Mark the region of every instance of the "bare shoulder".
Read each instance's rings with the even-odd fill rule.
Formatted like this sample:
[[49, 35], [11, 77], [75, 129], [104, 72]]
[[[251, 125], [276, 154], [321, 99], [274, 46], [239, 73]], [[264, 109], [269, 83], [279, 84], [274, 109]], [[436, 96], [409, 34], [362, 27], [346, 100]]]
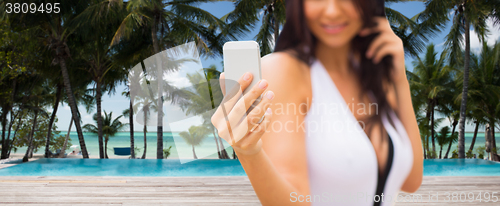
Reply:
[[307, 92], [310, 84], [309, 71], [309, 66], [289, 53], [283, 52], [276, 52], [271, 54], [264, 56], [261, 61], [262, 73], [262, 77], [268, 81], [271, 89], [275, 92], [284, 93], [292, 92], [295, 94], [305, 94], [301, 92]]

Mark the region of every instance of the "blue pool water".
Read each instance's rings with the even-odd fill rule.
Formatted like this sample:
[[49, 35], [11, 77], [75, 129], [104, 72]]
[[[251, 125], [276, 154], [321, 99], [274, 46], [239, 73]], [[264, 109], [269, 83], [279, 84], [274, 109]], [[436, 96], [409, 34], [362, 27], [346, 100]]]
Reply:
[[[0, 169], [0, 176], [244, 176], [246, 175], [238, 160], [201, 159], [182, 164], [178, 159], [159, 160], [153, 159], [40, 159], [38, 160], [20, 164], [2, 169]], [[424, 176], [500, 176], [500, 163], [479, 159], [439, 159], [435, 160], [424, 160]]]
[[424, 160], [424, 176], [500, 176], [500, 163], [481, 159], [437, 159], [433, 160]]
[[40, 159], [38, 160], [20, 164], [6, 168], [0, 170], [0, 176], [244, 176], [246, 175], [238, 160], [222, 160], [202, 159], [181, 164], [179, 160], [171, 159], [164, 160], [150, 159]]

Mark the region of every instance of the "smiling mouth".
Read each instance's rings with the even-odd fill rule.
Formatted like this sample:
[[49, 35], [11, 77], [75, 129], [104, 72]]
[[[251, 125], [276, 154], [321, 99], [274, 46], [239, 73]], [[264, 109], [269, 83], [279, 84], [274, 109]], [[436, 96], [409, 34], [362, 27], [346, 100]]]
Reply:
[[329, 34], [337, 34], [344, 30], [347, 26], [349, 24], [345, 23], [343, 24], [327, 25], [323, 24], [321, 25], [325, 32]]

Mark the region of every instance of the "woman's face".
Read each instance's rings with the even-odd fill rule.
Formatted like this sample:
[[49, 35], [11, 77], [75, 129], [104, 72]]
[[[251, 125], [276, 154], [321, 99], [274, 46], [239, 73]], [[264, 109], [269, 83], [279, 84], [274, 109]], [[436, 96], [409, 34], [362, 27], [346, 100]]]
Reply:
[[355, 4], [354, 0], [304, 0], [304, 13], [308, 27], [314, 35], [320, 42], [330, 47], [335, 48], [342, 47], [350, 43], [351, 40], [358, 34], [361, 29], [363, 24], [358, 10]]

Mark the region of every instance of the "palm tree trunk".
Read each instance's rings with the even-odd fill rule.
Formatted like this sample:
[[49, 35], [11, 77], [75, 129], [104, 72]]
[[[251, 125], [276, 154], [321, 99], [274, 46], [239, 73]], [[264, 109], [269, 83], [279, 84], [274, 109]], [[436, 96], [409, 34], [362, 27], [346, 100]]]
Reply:
[[[455, 118], [452, 124], [453, 126], [453, 127], [451, 135], [453, 136], [455, 132], [456, 127], [458, 123], [458, 122]], [[444, 157], [444, 159], [447, 159], [448, 157], [449, 152], [451, 148], [451, 146], [453, 142], [451, 141], [450, 141], [447, 151]]]
[[477, 135], [479, 126], [479, 121], [476, 121], [476, 126], [475, 126], [473, 138], [469, 149], [471, 152], [474, 148], [474, 147]]
[[[427, 125], [428, 127], [431, 122], [431, 103], [432, 103], [430, 99], [427, 102], [427, 109], [426, 113]], [[432, 158], [430, 157], [429, 156], [430, 153], [429, 148], [429, 137], [427, 134], [425, 137], [425, 142], [424, 147], [425, 145], [424, 153], [424, 157], [427, 158]]]
[[443, 147], [441, 144], [440, 148], [439, 159], [442, 159], [442, 153]]
[[492, 120], [490, 121], [491, 129], [491, 153], [494, 159], [492, 160], [496, 161], [500, 161], [498, 158], [497, 160], [497, 151], [496, 147], [495, 132], [495, 124], [494, 120]]
[[[5, 135], [6, 121], [7, 115], [9, 111], [12, 113], [12, 104], [14, 101], [14, 97], [16, 90], [17, 80], [15, 77], [12, 84], [12, 87], [13, 89], [10, 95], [10, 102], [6, 104], [8, 105], [6, 107], [2, 108], [1, 122], [2, 128], [2, 149], [0, 157], [0, 159], [4, 159], [8, 158], [6, 154], [7, 154], [7, 148], [9, 148], [9, 145], [7, 140], [6, 142]], [[10, 138], [10, 134], [7, 138], [8, 139]]]
[[131, 154], [131, 159], [135, 159], [135, 155], [134, 136], [134, 131], [133, 114], [133, 109], [132, 100], [130, 100], [129, 111], [129, 118], [130, 132], [130, 136]]
[[427, 153], [425, 149], [426, 147], [425, 137], [426, 138], [425, 136], [422, 141], [423, 145], [422, 143], [423, 149], [424, 159], [427, 159]]
[[14, 131], [12, 142], [9, 144], [8, 153], [6, 156], [8, 159], [10, 155], [10, 154], [16, 139], [16, 135], [22, 123], [22, 116], [24, 115], [20, 114], [19, 113], [19, 117], [17, 126], [15, 130]]
[[218, 136], [218, 138], [220, 146], [221, 154], [224, 160], [225, 159], [230, 159], [227, 153], [227, 151], [226, 151], [221, 138]]
[[464, 12], [464, 18], [465, 26], [464, 24], [465, 34], [465, 46], [464, 69], [464, 74], [463, 87], [461, 104], [460, 111], [459, 129], [458, 146], [458, 158], [465, 158], [465, 129], [466, 109], [468, 92], [469, 76], [470, 53], [470, 24], [467, 16]]
[[[7, 137], [6, 140], [6, 147], [4, 157], [8, 158], [7, 152], [8, 154], [8, 149], [12, 143], [12, 141], [10, 141], [12, 127], [15, 120], [19, 114], [20, 113], [19, 111], [17, 115], [13, 115], [13, 112], [11, 107], [10, 116], [10, 120], [9, 124]], [[4, 149], [2, 149], [2, 154], [4, 151]], [[2, 148], [4, 148], [3, 146]]]
[[434, 107], [434, 101], [435, 103], [434, 99], [431, 104], [431, 109], [432, 107], [431, 114], [431, 130], [432, 146], [432, 153], [431, 158], [434, 159], [436, 158], [436, 153], [435, 138], [434, 121], [434, 112], [435, 114]]
[[56, 115], [58, 108], [59, 103], [61, 98], [62, 91], [62, 87], [59, 83], [57, 86], [56, 94], [56, 98], [55, 102], [49, 123], [48, 128], [48, 130], [46, 138], [46, 145], [44, 158], [49, 158], [49, 147], [51, 136], [52, 128]]
[[[146, 158], [147, 144], [147, 130], [146, 121], [145, 119], [143, 131], [144, 137], [144, 150], [143, 154], [141, 158], [144, 159]], [[146, 120], [146, 117], [145, 118]]]
[[62, 149], [59, 154], [59, 158], [60, 158], [64, 157], [66, 148], [67, 147], [67, 143], [69, 138], [71, 129], [74, 121], [72, 117], [67, 133], [64, 144], [63, 145]]
[[2, 152], [1, 159], [5, 159], [6, 157], [4, 155], [5, 152], [4, 151], [5, 149], [3, 148], [7, 148], [6, 142], [5, 135], [6, 130], [3, 128], [6, 128], [7, 122], [7, 114], [10, 109], [7, 108], [7, 107], [3, 107], [5, 108], [2, 108], [1, 122], [2, 128]]
[[217, 151], [219, 159], [223, 159], [221, 155], [219, 146], [218, 142], [217, 137], [215, 134], [215, 132], [213, 129], [212, 131], [216, 145], [217, 149]]
[[108, 155], [107, 154], [107, 144], [109, 140], [109, 137], [108, 134], [105, 140], [105, 144], [104, 148], [105, 158], [108, 159], [109, 159]]
[[192, 150], [194, 159], [198, 159], [195, 153], [195, 149], [193, 145], [192, 146]]
[[89, 158], [85, 142], [82, 131], [78, 114], [78, 109], [73, 94], [71, 87], [70, 80], [68, 72], [65, 61], [65, 59], [61, 57], [58, 57], [62, 73], [64, 85], [68, 100], [71, 110], [71, 112], [73, 119], [77, 132], [81, 149], [83, 158]]
[[27, 162], [31, 151], [30, 152], [33, 142], [34, 134], [36, 127], [37, 120], [38, 114], [38, 110], [35, 110], [35, 112], [32, 127], [30, 134], [28, 147], [24, 157], [23, 158], [22, 162]]
[[[163, 159], [163, 125], [162, 127], [163, 121], [163, 97], [162, 76], [163, 72], [162, 67], [162, 63], [159, 56], [156, 56], [157, 73], [158, 89], [158, 100], [157, 104], [158, 106], [157, 114], [158, 112], [157, 119], [157, 159]], [[154, 15], [153, 19], [153, 23], [151, 27], [152, 39], [153, 43], [154, 55], [159, 54], [160, 51], [157, 36], [157, 30], [158, 16]]]
[[101, 159], [106, 158], [105, 155], [105, 151], [103, 148], [103, 134], [102, 127], [103, 121], [102, 123], [102, 118], [101, 111], [102, 113], [101, 102], [102, 95], [101, 88], [101, 84], [99, 79], [96, 79], [96, 93], [97, 115], [98, 138], [99, 148], [99, 158]]
[[33, 144], [32, 147], [30, 151], [29, 158], [32, 158], [33, 156], [34, 149], [33, 146], [34, 148]]
[[432, 159], [432, 153], [430, 152], [429, 141], [430, 136], [426, 136], [426, 146], [427, 154], [427, 158]]

